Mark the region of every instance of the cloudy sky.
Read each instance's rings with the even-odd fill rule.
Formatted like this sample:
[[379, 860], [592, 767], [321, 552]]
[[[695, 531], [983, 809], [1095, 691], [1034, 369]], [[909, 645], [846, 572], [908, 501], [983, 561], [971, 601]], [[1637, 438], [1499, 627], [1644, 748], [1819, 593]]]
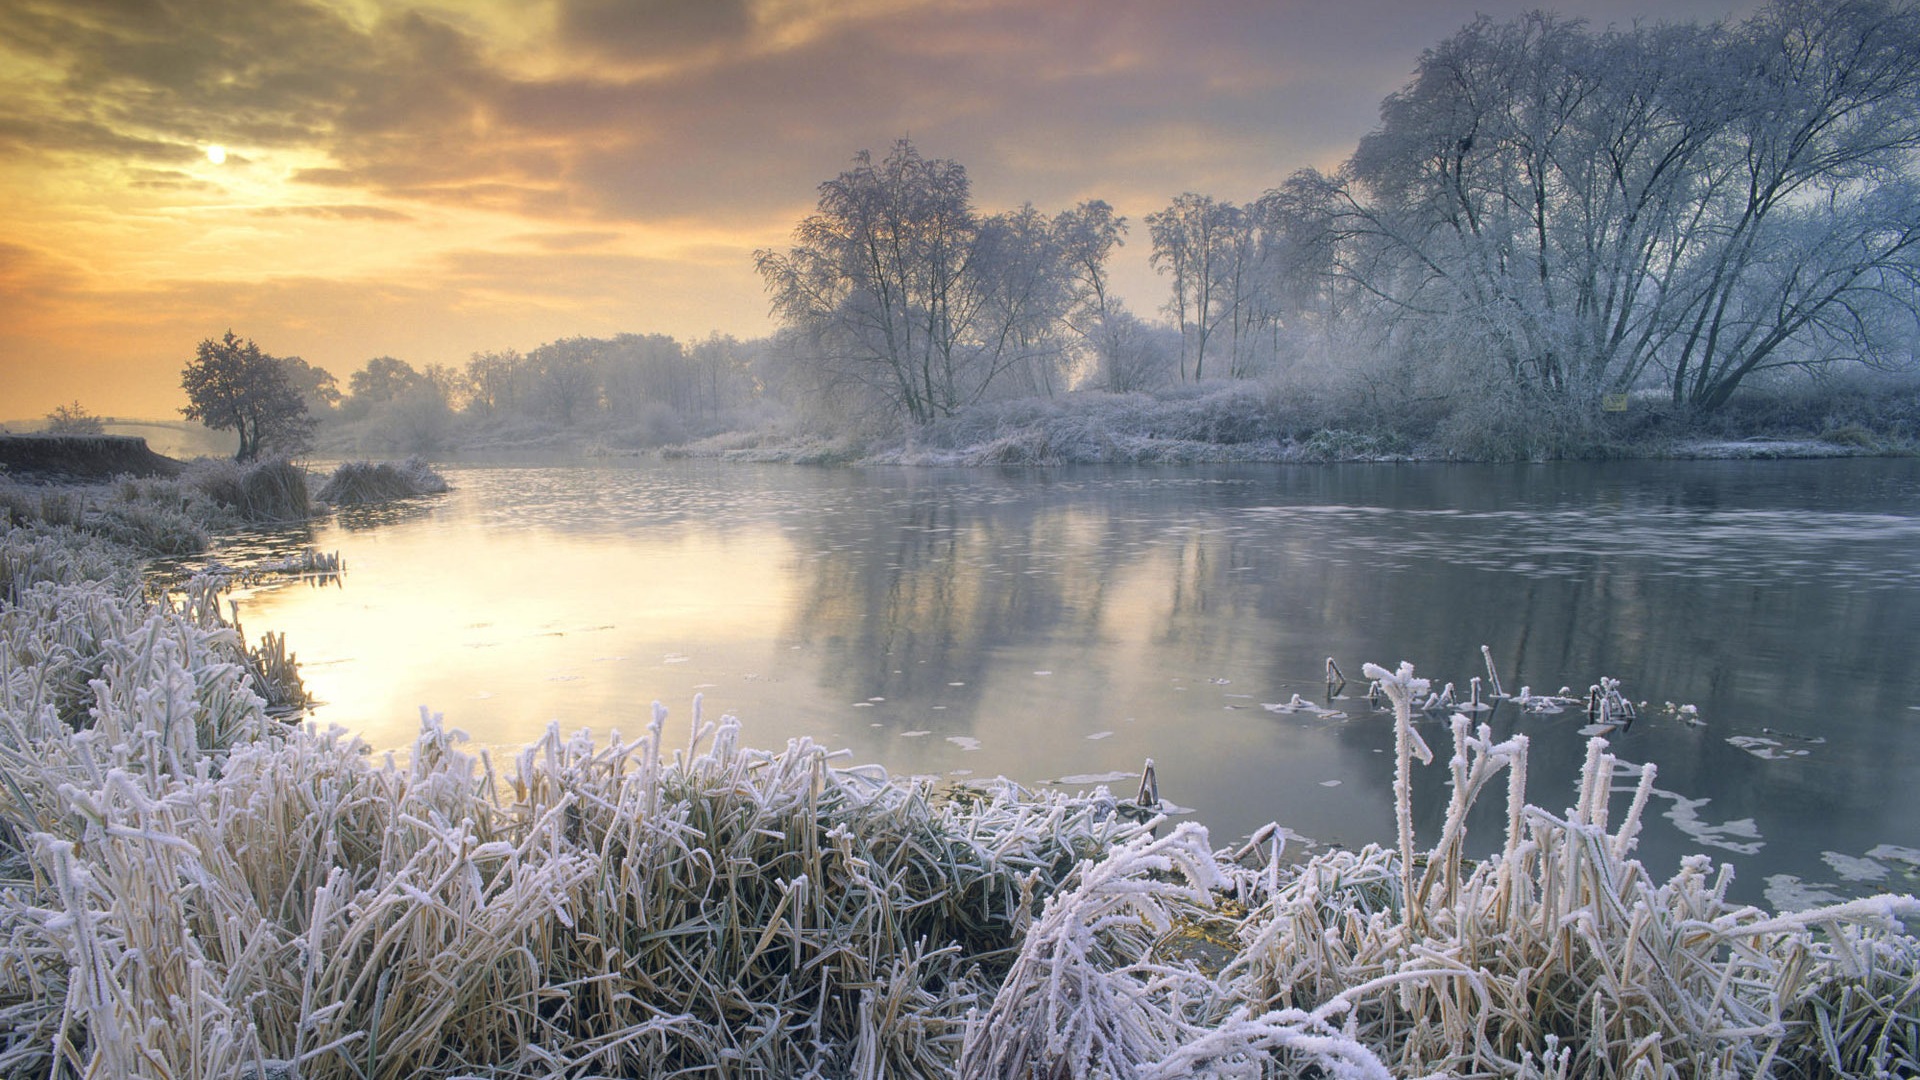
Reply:
[[[771, 328], [750, 252], [785, 243], [822, 182], [858, 152], [909, 135], [924, 154], [964, 163], [983, 210], [1033, 203], [1049, 211], [1104, 197], [1137, 225], [1116, 277], [1135, 310], [1151, 313], [1162, 301], [1138, 220], [1186, 189], [1244, 201], [1303, 165], [1335, 166], [1374, 123], [1380, 98], [1405, 82], [1420, 52], [1480, 13], [1507, 18], [1535, 0], [27, 0], [0, 3], [0, 420], [35, 417], [70, 399], [106, 416], [169, 416], [183, 403], [177, 379], [196, 342], [231, 328], [273, 354], [302, 356], [344, 377], [375, 355], [459, 365], [474, 351], [625, 331], [758, 336]], [[1570, 0], [1556, 9], [1600, 24], [1738, 15], [1747, 0]]]

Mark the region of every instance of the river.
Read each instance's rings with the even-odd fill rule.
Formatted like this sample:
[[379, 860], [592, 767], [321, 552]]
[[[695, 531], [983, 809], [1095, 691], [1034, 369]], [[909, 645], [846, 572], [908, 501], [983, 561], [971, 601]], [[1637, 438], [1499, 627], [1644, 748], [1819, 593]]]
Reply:
[[[242, 592], [239, 609], [248, 629], [285, 631], [320, 704], [317, 720], [350, 728], [377, 749], [405, 747], [425, 705], [485, 747], [518, 748], [548, 727], [640, 735], [656, 699], [670, 708], [670, 740], [685, 739], [696, 694], [709, 716], [738, 715], [747, 743], [774, 748], [802, 735], [898, 772], [1133, 789], [1145, 758], [1155, 759], [1161, 793], [1207, 824], [1221, 847], [1274, 820], [1314, 844], [1391, 841], [1392, 721], [1368, 706], [1361, 664], [1409, 661], [1436, 686], [1486, 676], [1484, 644], [1508, 692], [1584, 694], [1603, 675], [1645, 708], [1608, 739], [1621, 757], [1659, 770], [1639, 854], [1659, 878], [1696, 850], [1736, 866], [1735, 895], [1782, 906], [1920, 885], [1920, 460], [1263, 466], [1017, 470], [828, 469], [627, 460], [447, 465], [450, 494], [265, 538], [340, 552], [348, 569], [337, 588], [292, 584]], [[1555, 811], [1569, 805], [1586, 744], [1584, 712], [1537, 715], [1504, 701], [1475, 719], [1532, 740], [1531, 801]], [[1431, 841], [1448, 799], [1443, 760], [1415, 775], [1416, 832]], [[1497, 844], [1501, 807], [1474, 819], [1482, 848]], [[1330, 698], [1324, 680], [1330, 656], [1353, 682]], [[1445, 724], [1438, 714], [1421, 728], [1444, 759]]]

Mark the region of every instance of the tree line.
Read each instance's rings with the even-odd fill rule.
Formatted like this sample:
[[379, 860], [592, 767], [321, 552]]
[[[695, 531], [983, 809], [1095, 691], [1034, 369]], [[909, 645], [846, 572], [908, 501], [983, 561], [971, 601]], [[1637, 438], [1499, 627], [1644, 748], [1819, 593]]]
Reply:
[[344, 392], [336, 376], [297, 357], [274, 357], [229, 329], [223, 338], [202, 340], [181, 378], [190, 402], [182, 414], [213, 429], [237, 432], [239, 460], [305, 452], [321, 423], [359, 424], [376, 430], [398, 449], [440, 449], [458, 421], [496, 424], [517, 420], [547, 427], [653, 425], [665, 434], [683, 436], [759, 398], [765, 345], [716, 334], [688, 346], [667, 335], [620, 334], [610, 338], [573, 337], [551, 342], [524, 353], [510, 349], [474, 353], [463, 367], [432, 363], [419, 368], [391, 356], [374, 357], [348, 376]]
[[1200, 381], [1315, 375], [1326, 383], [1393, 388], [1381, 401], [1509, 402], [1579, 415], [1609, 396], [1658, 395], [1682, 411], [1716, 411], [1755, 376], [1849, 365], [1911, 366], [1920, 332], [1920, 6], [1912, 0], [1777, 0], [1740, 23], [1606, 27], [1537, 12], [1501, 22], [1484, 16], [1422, 54], [1410, 82], [1382, 102], [1380, 123], [1337, 170], [1302, 169], [1245, 204], [1187, 191], [1144, 219], [1151, 263], [1168, 285], [1157, 319], [1137, 316], [1111, 286], [1110, 259], [1129, 240], [1130, 222], [1099, 198], [1061, 210], [980, 211], [962, 164], [925, 156], [906, 138], [824, 182], [789, 246], [753, 255], [780, 330], [758, 342], [716, 336], [688, 345], [658, 334], [562, 339], [529, 351], [476, 352], [463, 368], [373, 358], [340, 389], [329, 374], [296, 358], [275, 361], [288, 386], [277, 386], [250, 342], [207, 340], [185, 374], [190, 416], [239, 433], [241, 455], [294, 446], [311, 431], [274, 410], [386, 424], [407, 444], [431, 446], [454, 416], [523, 419], [559, 427], [690, 419], [696, 427], [764, 398], [806, 403], [816, 419], [843, 426], [923, 426], [985, 401], [1090, 388], [1122, 393]]
[[1685, 409], [1716, 410], [1750, 377], [1780, 369], [1912, 363], [1920, 272], [1920, 8], [1905, 0], [1779, 0], [1737, 25], [1669, 24], [1593, 30], [1584, 21], [1537, 13], [1502, 22], [1483, 17], [1423, 54], [1411, 82], [1383, 102], [1380, 124], [1336, 171], [1302, 170], [1244, 206], [1189, 191], [1146, 218], [1152, 264], [1168, 282], [1167, 334], [1149, 334], [1108, 287], [1106, 263], [1128, 225], [1099, 200], [1048, 217], [1031, 208], [982, 216], [957, 162], [925, 159], [904, 139], [881, 161], [861, 153], [850, 170], [821, 185], [817, 211], [799, 224], [792, 248], [757, 252], [757, 266], [812, 385], [831, 394], [854, 393], [912, 423], [926, 423], [979, 400], [1075, 385], [1127, 391], [1169, 381], [1259, 377], [1344, 348], [1441, 393], [1499, 393], [1584, 407], [1609, 394], [1657, 391]]

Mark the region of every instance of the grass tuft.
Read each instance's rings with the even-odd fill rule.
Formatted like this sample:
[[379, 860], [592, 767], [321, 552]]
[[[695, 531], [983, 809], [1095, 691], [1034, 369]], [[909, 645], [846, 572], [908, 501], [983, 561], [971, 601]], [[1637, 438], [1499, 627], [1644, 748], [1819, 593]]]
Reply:
[[345, 462], [338, 466], [318, 493], [319, 500], [334, 506], [359, 506], [443, 492], [447, 490], [446, 481], [417, 456], [400, 463]]

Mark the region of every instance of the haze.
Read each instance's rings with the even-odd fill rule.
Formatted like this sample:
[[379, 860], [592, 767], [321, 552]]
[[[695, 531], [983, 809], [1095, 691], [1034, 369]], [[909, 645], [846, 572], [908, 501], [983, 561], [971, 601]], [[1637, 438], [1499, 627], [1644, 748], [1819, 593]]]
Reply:
[[[169, 416], [182, 404], [178, 377], [196, 342], [231, 327], [278, 355], [299, 355], [342, 376], [378, 354], [456, 366], [475, 350], [530, 347], [572, 334], [765, 335], [773, 326], [750, 252], [781, 243], [852, 154], [909, 135], [929, 154], [964, 162], [984, 210], [1105, 198], [1137, 225], [1114, 270], [1119, 290], [1144, 314], [1158, 309], [1165, 287], [1147, 267], [1140, 218], [1185, 189], [1249, 199], [1303, 165], [1335, 166], [1374, 123], [1380, 99], [1404, 83], [1420, 52], [1481, 12], [1503, 18], [1533, 3], [1086, 2], [1035, 4], [990, 0], [700, 0], [429, 3], [271, 1], [123, 5], [102, 0], [0, 1], [0, 161], [0, 417], [32, 417], [75, 398], [102, 415]], [[1717, 19], [1744, 12], [1749, 3], [1611, 0], [1560, 7], [1600, 25], [1644, 19]]]

